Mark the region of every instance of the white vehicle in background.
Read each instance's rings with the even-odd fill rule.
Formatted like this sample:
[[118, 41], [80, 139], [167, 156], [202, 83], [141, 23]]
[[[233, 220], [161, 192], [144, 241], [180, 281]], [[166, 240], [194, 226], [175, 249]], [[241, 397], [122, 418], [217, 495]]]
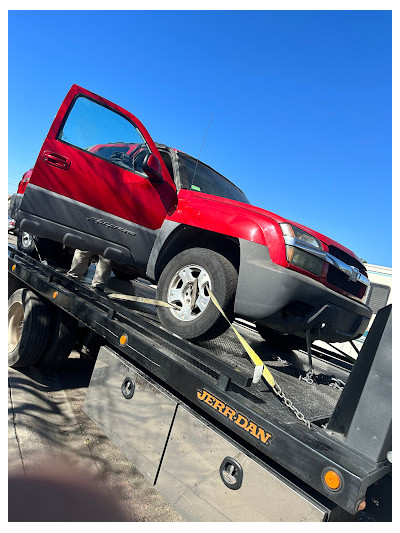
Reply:
[[[361, 337], [350, 342], [338, 343], [330, 344], [339, 351], [349, 356], [353, 359], [356, 359], [361, 348], [366, 338], [377, 313], [380, 309], [392, 303], [392, 268], [369, 264], [365, 264], [367, 271], [368, 277], [371, 283], [368, 290], [365, 303], [372, 309], [373, 313], [367, 329]], [[322, 341], [314, 341], [313, 345], [322, 347], [327, 347], [326, 343]]]

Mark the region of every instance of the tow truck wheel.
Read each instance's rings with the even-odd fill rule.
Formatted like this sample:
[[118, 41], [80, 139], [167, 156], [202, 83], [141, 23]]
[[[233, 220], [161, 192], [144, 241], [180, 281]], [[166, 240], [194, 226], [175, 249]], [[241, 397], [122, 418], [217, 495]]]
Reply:
[[212, 302], [208, 289], [210, 288], [229, 319], [233, 319], [234, 300], [237, 283], [237, 271], [230, 261], [222, 255], [212, 250], [204, 248], [190, 248], [177, 255], [167, 264], [159, 279], [157, 291], [157, 298], [170, 304], [174, 308], [158, 307], [157, 311], [162, 324], [168, 329], [184, 338], [192, 340], [208, 340], [216, 337], [221, 334], [229, 327], [228, 323]]
[[51, 329], [51, 335], [41, 357], [35, 365], [41, 368], [54, 368], [58, 366], [67, 359], [71, 351], [77, 336], [78, 324], [76, 319], [69, 315], [61, 309], [54, 306], [54, 314], [55, 312], [54, 322]]
[[257, 330], [261, 337], [272, 346], [277, 348], [289, 350], [303, 349], [306, 350], [307, 346], [306, 340], [297, 336], [288, 334], [281, 334], [274, 330], [268, 327], [261, 324], [256, 324]]
[[48, 332], [51, 319], [49, 306], [34, 293], [26, 288], [20, 288], [13, 293], [9, 299], [8, 304], [8, 365], [15, 368], [31, 366], [37, 362], [41, 356], [45, 347], [48, 337]]

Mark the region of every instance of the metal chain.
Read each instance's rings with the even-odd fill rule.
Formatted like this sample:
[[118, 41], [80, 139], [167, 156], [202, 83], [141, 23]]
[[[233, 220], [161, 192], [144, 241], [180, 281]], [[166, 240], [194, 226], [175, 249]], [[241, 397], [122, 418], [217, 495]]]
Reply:
[[273, 390], [277, 396], [281, 398], [286, 406], [294, 413], [296, 417], [308, 427], [308, 429], [311, 429], [311, 422], [305, 418], [305, 415], [301, 412], [300, 412], [298, 408], [295, 407], [290, 399], [288, 399], [282, 390], [280, 386], [276, 383], [275, 382], [273, 389]]
[[342, 379], [336, 378], [332, 375], [320, 374], [315, 374], [314, 370], [309, 370], [304, 376], [300, 375], [298, 380], [311, 384], [315, 383], [318, 384], [327, 385], [333, 388], [336, 388], [340, 390], [344, 388], [345, 383]]
[[314, 379], [316, 376], [313, 370], [311, 368], [305, 375], [305, 376], [300, 375], [299, 378], [300, 381], [303, 381], [309, 384], [313, 384], [314, 383]]

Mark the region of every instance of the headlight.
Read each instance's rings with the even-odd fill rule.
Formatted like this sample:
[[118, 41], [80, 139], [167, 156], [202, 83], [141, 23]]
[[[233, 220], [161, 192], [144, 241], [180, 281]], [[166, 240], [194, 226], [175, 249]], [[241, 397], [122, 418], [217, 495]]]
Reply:
[[[286, 223], [281, 225], [282, 231], [285, 238], [286, 246], [286, 251], [287, 261], [292, 264], [317, 276], [321, 276], [324, 264], [324, 260], [311, 253], [308, 253], [305, 248], [310, 247], [323, 251], [322, 243], [316, 238], [304, 231], [292, 225]], [[300, 244], [304, 243], [304, 248], [299, 246]]]
[[282, 231], [284, 236], [288, 237], [292, 237], [322, 250], [322, 245], [320, 241], [311, 235], [304, 231], [296, 227], [286, 223], [281, 225]]

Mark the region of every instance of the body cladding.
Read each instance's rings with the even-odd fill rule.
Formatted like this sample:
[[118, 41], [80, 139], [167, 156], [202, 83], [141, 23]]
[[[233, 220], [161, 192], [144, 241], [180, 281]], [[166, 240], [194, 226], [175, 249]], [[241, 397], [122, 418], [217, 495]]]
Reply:
[[115, 229], [124, 233], [134, 236], [136, 235], [136, 233], [120, 226], [105, 221], [105, 220], [92, 216], [87, 218], [88, 221], [92, 221], [96, 223], [97, 224], [101, 224], [111, 229]]

